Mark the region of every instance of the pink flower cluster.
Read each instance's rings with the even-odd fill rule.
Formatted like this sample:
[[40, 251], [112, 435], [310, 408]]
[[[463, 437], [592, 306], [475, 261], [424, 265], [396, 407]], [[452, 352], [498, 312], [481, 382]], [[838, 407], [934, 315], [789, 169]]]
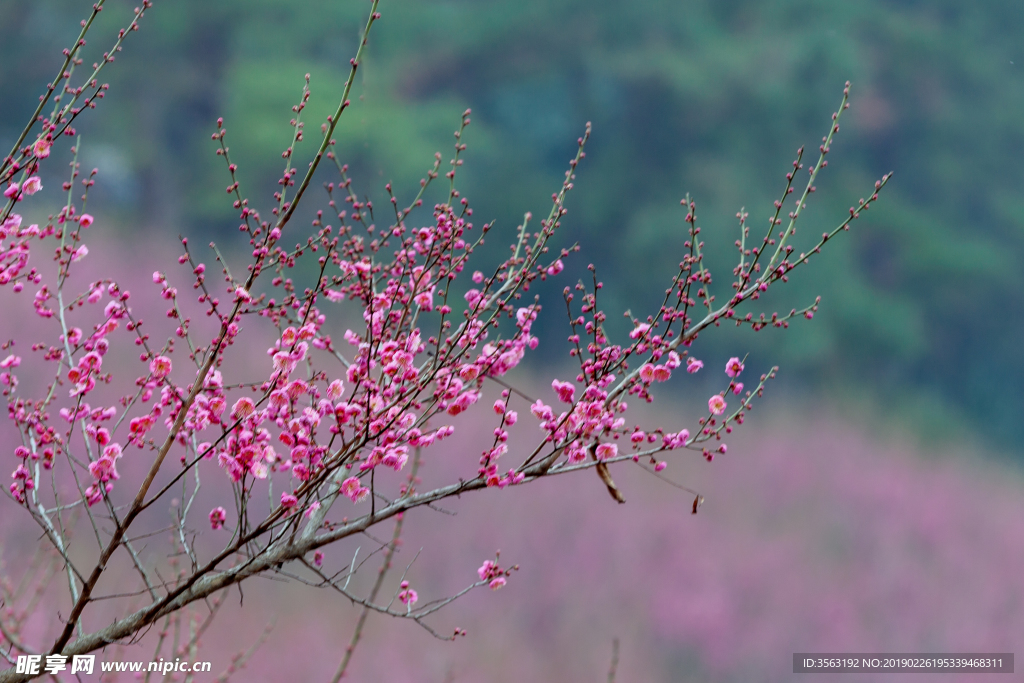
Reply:
[[418, 596], [417, 591], [409, 587], [409, 581], [402, 581], [400, 585], [400, 591], [397, 596], [399, 601], [411, 608], [418, 600]]
[[487, 582], [489, 586], [492, 590], [496, 590], [506, 585], [507, 581], [506, 577], [510, 574], [510, 570], [503, 569], [494, 561], [486, 560], [477, 571], [480, 581]]

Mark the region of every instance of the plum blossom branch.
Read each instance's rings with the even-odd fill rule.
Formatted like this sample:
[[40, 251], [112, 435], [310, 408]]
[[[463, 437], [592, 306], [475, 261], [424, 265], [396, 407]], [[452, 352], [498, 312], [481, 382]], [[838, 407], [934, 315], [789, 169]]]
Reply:
[[[211, 244], [224, 281], [213, 282], [184, 238], [178, 264], [189, 269], [194, 301], [172, 273], [155, 272], [152, 283], [168, 306], [166, 342], [150, 339], [163, 331], [129, 306], [130, 294], [113, 278], [91, 283], [79, 296], [72, 293], [92, 216], [84, 213], [92, 174], [79, 201], [71, 191], [80, 171], [74, 158], [65, 206], [48, 227], [25, 226], [11, 207], [42, 189], [33, 165], [7, 195], [0, 246], [0, 283], [20, 292], [28, 283], [39, 287], [32, 302], [38, 316], [53, 323], [58, 343], [37, 349], [56, 369], [37, 400], [18, 381], [22, 357], [0, 358], [0, 386], [21, 439], [8, 496], [39, 524], [65, 566], [72, 605], [47, 652], [80, 655], [114, 643], [135, 643], [155, 628], [156, 647], [194, 656], [198, 635], [205, 631], [182, 611], [254, 576], [307, 581], [308, 574], [285, 566], [303, 564], [326, 586], [362, 607], [335, 678], [344, 676], [371, 612], [409, 619], [442, 638], [424, 619], [476, 587], [501, 588], [513, 572], [488, 559], [478, 571], [479, 579], [454, 595], [420, 603], [411, 561], [388, 602], [379, 599], [398, 548], [406, 513], [475, 491], [508, 489], [553, 475], [593, 469], [614, 500], [626, 501], [611, 468], [630, 460], [662, 479], [670, 451], [698, 452], [709, 462], [726, 451], [725, 436], [742, 423], [777, 368], [771, 368], [752, 389], [744, 391], [746, 355], [730, 357], [720, 389], [691, 424], [642, 428], [629, 404], [654, 402], [659, 384], [705, 370], [697, 336], [724, 321], [784, 329], [798, 314], [811, 319], [820, 301], [784, 316], [739, 316], [739, 308], [782, 282], [876, 200], [890, 173], [809, 251], [793, 257], [795, 228], [847, 106], [848, 86], [786, 229], [772, 237], [803, 157], [800, 150], [762, 244], [750, 248], [744, 210], [731, 298], [716, 304], [694, 201], [684, 198], [686, 247], [659, 308], [630, 320], [633, 328], [620, 344], [608, 333], [602, 284], [593, 265], [585, 282], [563, 289], [576, 376], [551, 378], [551, 403], [516, 389], [510, 375], [541, 342], [533, 331], [541, 306], [541, 284], [560, 275], [577, 247], [553, 248], [592, 128], [587, 124], [547, 215], [537, 226], [526, 212], [503, 259], [476, 271], [480, 249], [496, 223], [473, 224], [473, 209], [455, 186], [472, 112], [462, 113], [446, 189], [434, 186], [442, 160], [439, 154], [409, 206], [401, 209], [390, 182], [386, 187], [395, 222], [383, 229], [375, 225], [372, 199], [359, 197], [335, 150], [334, 129], [346, 108], [371, 27], [380, 16], [373, 0], [339, 105], [321, 128], [323, 139], [300, 180], [294, 156], [302, 140], [309, 79], [294, 112], [279, 190], [265, 221], [240, 190], [221, 119], [212, 138], [230, 176], [229, 195], [252, 256], [232, 255], [232, 270], [217, 245]], [[421, 460], [470, 421], [492, 431], [457, 480], [421, 491], [417, 475]], [[336, 165], [342, 181], [326, 184], [328, 206], [291, 250], [280, 241], [325, 153]], [[152, 561], [141, 547], [140, 515], [172, 495], [173, 558]], [[394, 519], [393, 534], [377, 551], [334, 570], [324, 566], [323, 548]], [[74, 508], [85, 511], [96, 541], [91, 572], [80, 572], [67, 557]], [[50, 133], [66, 128], [104, 90], [94, 82], [101, 66], [51, 117]], [[123, 548], [142, 588], [99, 595], [97, 587]], [[53, 239], [57, 252], [53, 285], [27, 264], [33, 238]], [[131, 370], [106, 355], [113, 345], [130, 340], [141, 365], [133, 384], [122, 379]], [[350, 589], [351, 577], [380, 552], [382, 564], [367, 596]], [[94, 602], [131, 604], [100, 629], [86, 629]], [[412, 224], [412, 211], [421, 207], [429, 187], [441, 193], [428, 218]], [[134, 445], [142, 474], [122, 477], [117, 467]], [[209, 512], [198, 510], [200, 488], [223, 497]], [[260, 345], [268, 354], [262, 363], [228, 352]], [[502, 465], [514, 443], [528, 444], [519, 466]], [[350, 312], [344, 334], [334, 327], [335, 306]], [[0, 673], [0, 682], [28, 680], [10, 669]], [[216, 547], [196, 540], [207, 523]], [[502, 387], [499, 398], [489, 405], [489, 382]], [[74, 480], [70, 501], [57, 482]], [[51, 478], [51, 493], [39, 490], [43, 472]]]

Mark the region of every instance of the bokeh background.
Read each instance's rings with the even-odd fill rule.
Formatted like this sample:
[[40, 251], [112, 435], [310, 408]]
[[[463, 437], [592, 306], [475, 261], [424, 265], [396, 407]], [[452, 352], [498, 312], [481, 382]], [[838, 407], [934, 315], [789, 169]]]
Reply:
[[[672, 476], [708, 496], [699, 516], [690, 516], [687, 496], [654, 480], [627, 480], [629, 504], [618, 510], [595, 482], [571, 481], [465, 506], [458, 516], [414, 519], [409, 545], [423, 545], [421, 585], [442, 592], [496, 548], [524, 567], [506, 590], [473, 598], [437, 618], [472, 630], [470, 638], [448, 646], [405, 624], [375, 623], [354, 667], [365, 680], [601, 680], [615, 635], [622, 639], [622, 680], [788, 680], [792, 651], [1012, 649], [1024, 641], [1021, 568], [1024, 438], [1024, 275], [1024, 3], [1008, 1], [620, 0], [384, 0], [350, 109], [335, 136], [358, 193], [385, 207], [384, 183], [410, 199], [438, 149], [448, 158], [461, 111], [473, 108], [460, 184], [478, 219], [509, 235], [526, 210], [544, 211], [587, 120], [595, 129], [571, 199], [559, 246], [582, 245], [563, 276], [570, 282], [596, 263], [614, 330], [626, 308], [637, 314], [655, 305], [681, 254], [684, 230], [679, 200], [690, 193], [724, 292], [741, 206], [760, 235], [798, 145], [815, 150], [848, 79], [853, 82], [851, 105], [798, 235], [798, 250], [842, 219], [882, 174], [896, 172], [878, 205], [764, 305], [769, 314], [823, 297], [819, 315], [782, 333], [721, 330], [696, 351], [712, 369], [664, 390], [661, 416], [684, 421], [728, 356], [749, 353], [748, 368], [783, 367], [767, 401], [717, 462], [680, 464]], [[238, 224], [222, 189], [229, 182], [209, 136], [221, 115], [246, 194], [269, 205], [305, 73], [311, 73], [310, 138], [335, 104], [369, 3], [320, 0], [159, 0], [107, 74], [111, 92], [81, 126], [83, 165], [101, 170], [90, 204], [114, 241], [166, 245], [178, 233], [231, 244]], [[11, 145], [89, 6], [80, 0], [0, 0], [0, 146]], [[325, 609], [322, 595], [272, 588], [245, 621], [291, 607], [277, 637], [290, 648], [258, 653], [251, 680], [302, 658], [308, 680], [322, 680], [334, 666], [317, 658], [348, 639], [353, 612], [342, 604]], [[564, 318], [552, 305], [538, 323], [547, 348], [523, 373], [524, 386], [563, 364]], [[97, 52], [127, 19], [132, 3], [110, 0], [89, 43]], [[472, 468], [477, 452], [468, 440], [464, 450], [443, 456]], [[222, 651], [245, 646], [225, 636]]]

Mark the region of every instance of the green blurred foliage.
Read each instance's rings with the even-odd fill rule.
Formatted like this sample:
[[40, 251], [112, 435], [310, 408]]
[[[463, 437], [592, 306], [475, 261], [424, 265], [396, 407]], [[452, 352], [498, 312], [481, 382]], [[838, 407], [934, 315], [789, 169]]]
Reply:
[[[496, 220], [495, 254], [527, 209], [542, 214], [588, 119], [595, 130], [573, 194], [561, 244], [583, 246], [568, 273], [579, 276], [587, 262], [597, 263], [611, 319], [628, 307], [637, 315], [655, 306], [683, 251], [681, 198], [688, 192], [696, 199], [720, 298], [726, 298], [737, 230], [735, 213], [746, 206], [753, 235], [760, 236], [798, 145], [815, 151], [847, 79], [853, 81], [852, 103], [798, 234], [797, 251], [839, 222], [884, 172], [897, 173], [880, 202], [765, 305], [769, 314], [823, 298], [819, 316], [788, 334], [766, 331], [757, 339], [724, 334], [714, 348], [697, 348], [711, 367], [751, 347], [753, 368], [779, 362], [795, 388], [814, 391], [869, 390], [885, 412], [927, 400], [957, 410], [1005, 445], [1024, 437], [1024, 356], [1018, 350], [1024, 327], [1024, 281], [1016, 264], [1024, 255], [1024, 4], [1007, 0], [967, 3], [956, 0], [651, 0], [647, 2], [560, 0], [384, 0], [351, 108], [337, 129], [340, 153], [352, 166], [356, 190], [386, 207], [382, 185], [392, 180], [400, 199], [411, 197], [438, 149], [451, 156], [452, 132], [464, 107], [474, 109], [460, 185], [479, 222]], [[106, 163], [96, 198], [126, 225], [226, 236], [234, 229], [234, 212], [222, 191], [229, 181], [208, 137], [222, 115], [245, 192], [268, 206], [282, 167], [280, 153], [290, 141], [290, 108], [300, 97], [304, 73], [311, 73], [313, 97], [305, 115], [308, 141], [336, 105], [369, 3], [320, 0], [158, 0], [109, 73], [111, 89], [99, 112], [83, 124], [85, 155]], [[78, 0], [0, 0], [0, 93], [0, 143], [12, 141], [89, 5]], [[110, 0], [89, 46], [99, 51], [126, 21], [132, 4]], [[564, 330], [557, 305], [541, 321], [551, 332]]]

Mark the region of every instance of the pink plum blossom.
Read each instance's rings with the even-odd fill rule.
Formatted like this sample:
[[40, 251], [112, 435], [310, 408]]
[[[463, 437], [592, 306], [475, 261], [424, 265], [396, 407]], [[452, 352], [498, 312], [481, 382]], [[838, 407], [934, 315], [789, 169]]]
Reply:
[[642, 381], [646, 383], [650, 383], [654, 380], [655, 372], [655, 366], [649, 363], [646, 363], [639, 368], [639, 375]]
[[155, 379], [160, 380], [168, 376], [172, 369], [172, 363], [171, 359], [165, 356], [157, 356], [150, 361], [150, 371], [153, 375]]
[[727, 405], [723, 397], [719, 395], [713, 395], [708, 402], [708, 407], [711, 413], [715, 415], [719, 415], [723, 414], [727, 406]]
[[561, 401], [567, 403], [572, 403], [574, 399], [575, 387], [571, 382], [563, 382], [555, 378], [552, 383], [552, 387], [558, 395]]
[[248, 417], [250, 415], [255, 411], [255, 405], [251, 398], [245, 397], [241, 397], [233, 404], [231, 415], [236, 419]]
[[328, 398], [332, 401], [335, 401], [341, 397], [344, 393], [344, 383], [339, 379], [332, 381], [328, 388], [327, 393]]
[[481, 566], [477, 571], [479, 577], [482, 582], [490, 579], [497, 575], [501, 571], [499, 566], [494, 562], [490, 560], [485, 560]]
[[47, 158], [50, 154], [50, 150], [51, 146], [50, 142], [43, 137], [39, 137], [32, 145], [32, 152], [37, 159], [42, 159]]
[[32, 176], [27, 178], [22, 185], [22, 191], [25, 195], [30, 196], [42, 190], [42, 186], [41, 179], [37, 176]]
[[342, 494], [351, 499], [354, 503], [358, 503], [365, 499], [369, 493], [369, 488], [361, 486], [358, 477], [349, 477], [342, 483], [341, 490]]
[[551, 407], [545, 404], [539, 399], [535, 403], [531, 405], [531, 411], [536, 418], [540, 420], [545, 421], [553, 419], [554, 415]]
[[404, 604], [411, 608], [418, 600], [418, 593], [413, 589], [409, 588], [409, 581], [402, 581], [400, 585], [400, 591], [398, 594], [398, 599]]
[[226, 510], [222, 507], [219, 506], [212, 509], [209, 515], [210, 524], [213, 530], [217, 530], [223, 527], [226, 520]]
[[671, 370], [664, 365], [660, 364], [654, 367], [653, 376], [654, 379], [659, 382], [664, 382], [671, 378]]
[[650, 329], [650, 325], [645, 323], [639, 323], [629, 334], [630, 339], [636, 340], [640, 338], [645, 333]]

